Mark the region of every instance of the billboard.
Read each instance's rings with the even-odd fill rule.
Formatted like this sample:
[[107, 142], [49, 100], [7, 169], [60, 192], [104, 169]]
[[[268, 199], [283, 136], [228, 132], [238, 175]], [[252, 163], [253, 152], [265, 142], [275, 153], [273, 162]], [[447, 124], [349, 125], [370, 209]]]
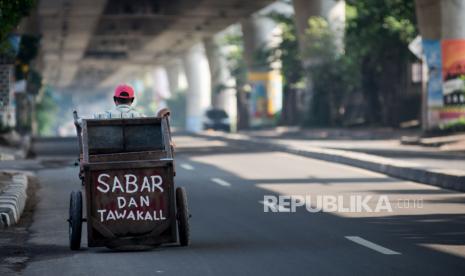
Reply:
[[443, 88], [443, 107], [440, 112], [440, 118], [441, 124], [448, 124], [461, 119], [465, 119], [465, 40], [459, 39], [452, 40], [442, 40], [442, 66]]
[[428, 69], [428, 76], [427, 99], [428, 107], [442, 107], [443, 103], [442, 82], [442, 65], [441, 48], [441, 44], [439, 40], [423, 40], [423, 51], [426, 58], [427, 65]]
[[265, 126], [274, 124], [276, 115], [280, 113], [282, 108], [282, 77], [279, 71], [267, 71], [263, 72], [250, 72], [248, 75], [248, 81], [251, 86], [250, 103], [250, 109], [249, 109], [252, 126]]
[[465, 40], [422, 40], [423, 53], [426, 59], [428, 70], [427, 102], [428, 108], [428, 119], [430, 128], [442, 127], [455, 122], [465, 119]]

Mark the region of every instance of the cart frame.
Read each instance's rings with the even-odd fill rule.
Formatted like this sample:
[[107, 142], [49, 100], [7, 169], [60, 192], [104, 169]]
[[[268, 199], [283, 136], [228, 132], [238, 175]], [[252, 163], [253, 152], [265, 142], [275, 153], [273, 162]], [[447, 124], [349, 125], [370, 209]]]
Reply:
[[[70, 248], [75, 250], [80, 248], [81, 223], [87, 220], [88, 247], [95, 247], [105, 246], [111, 248], [121, 248], [159, 245], [165, 243], [178, 243], [178, 232], [181, 245], [186, 246], [190, 243], [187, 202], [186, 193], [182, 186], [175, 189], [174, 180], [175, 173], [174, 158], [174, 151], [169, 122], [169, 112], [162, 117], [119, 119], [87, 119], [79, 120], [76, 112], [74, 112], [75, 122], [79, 145], [79, 176], [85, 191], [86, 213], [87, 219], [82, 219], [82, 197], [79, 192], [72, 192], [70, 202]], [[96, 192], [96, 175], [103, 172], [106, 176], [131, 175], [136, 177], [149, 173], [157, 173], [163, 181], [163, 193], [150, 193], [151, 200], [156, 201], [166, 216], [163, 221], [155, 221], [143, 222], [135, 220], [124, 220], [116, 222], [99, 221], [96, 216], [96, 206], [115, 204], [107, 202], [116, 199], [114, 194], [104, 195]], [[147, 191], [143, 196], [149, 198]]]

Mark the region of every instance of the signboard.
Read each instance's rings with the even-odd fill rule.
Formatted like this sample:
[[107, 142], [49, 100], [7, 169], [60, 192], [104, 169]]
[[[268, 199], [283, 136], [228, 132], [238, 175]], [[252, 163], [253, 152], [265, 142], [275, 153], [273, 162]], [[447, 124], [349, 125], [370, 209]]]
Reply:
[[428, 107], [443, 107], [442, 77], [442, 67], [441, 48], [441, 44], [439, 40], [422, 40], [423, 47], [423, 51], [426, 61], [428, 68], [428, 84], [427, 91]]
[[443, 107], [440, 112], [441, 123], [446, 124], [461, 119], [465, 119], [465, 40], [455, 39], [457, 40], [442, 40], [442, 69], [443, 91]]
[[429, 126], [432, 128], [443, 126], [465, 117], [465, 40], [446, 40], [442, 41], [436, 40], [422, 40], [422, 45], [423, 53], [426, 59], [428, 71], [427, 101]]
[[[169, 198], [172, 180], [168, 176], [173, 174], [168, 171], [170, 168], [161, 167], [157, 168], [132, 169], [124, 170], [112, 170], [96, 171], [92, 173], [92, 192], [94, 195], [92, 210], [92, 216], [100, 223], [108, 227], [114, 234], [127, 235], [129, 230], [131, 234], [142, 234], [151, 231], [157, 224], [161, 223], [169, 218], [170, 204]], [[127, 224], [131, 224], [134, 226], [128, 228]]]
[[423, 59], [422, 54], [423, 54], [422, 43], [423, 42], [421, 36], [418, 35], [413, 41], [412, 40], [408, 46], [409, 50], [419, 59]]
[[248, 75], [248, 81], [251, 86], [250, 107], [251, 126], [260, 126], [273, 124], [276, 114], [280, 113], [282, 106], [282, 78], [279, 71], [269, 71], [267, 72], [250, 72]]

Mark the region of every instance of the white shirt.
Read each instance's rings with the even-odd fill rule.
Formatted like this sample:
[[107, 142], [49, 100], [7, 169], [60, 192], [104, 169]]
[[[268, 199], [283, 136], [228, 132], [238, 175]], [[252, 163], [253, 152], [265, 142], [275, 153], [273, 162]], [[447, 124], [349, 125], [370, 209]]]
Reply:
[[105, 113], [100, 113], [94, 114], [94, 119], [102, 119], [123, 118], [136, 118], [145, 117], [144, 115], [134, 110], [130, 105], [129, 105], [122, 104], [118, 105], [114, 108], [111, 110], [103, 112]]

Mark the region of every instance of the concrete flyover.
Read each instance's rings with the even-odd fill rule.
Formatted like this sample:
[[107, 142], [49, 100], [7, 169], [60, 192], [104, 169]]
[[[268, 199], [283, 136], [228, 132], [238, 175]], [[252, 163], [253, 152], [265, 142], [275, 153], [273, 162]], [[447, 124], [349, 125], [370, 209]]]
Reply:
[[41, 54], [44, 76], [51, 84], [64, 90], [81, 89], [85, 87], [110, 86], [123, 75], [142, 65], [157, 65], [176, 57], [204, 38], [208, 37], [273, 2], [269, 0], [257, 0], [253, 1], [233, 0], [218, 1], [214, 0], [192, 1], [143, 0], [139, 1], [119, 0], [66, 0], [62, 1], [44, 0], [39, 2], [37, 14], [40, 28], [39, 32], [43, 35]]
[[[271, 76], [279, 76], [279, 68], [257, 68], [253, 61], [256, 51], [273, 43], [279, 33], [276, 23], [265, 15], [270, 12], [293, 13], [291, 5], [271, 0], [257, 0], [253, 1], [237, 0], [207, 0], [195, 1], [141, 0], [137, 1], [123, 0], [64, 0], [60, 1], [42, 0], [29, 20], [27, 31], [42, 34], [42, 39], [38, 64], [47, 84], [62, 93], [73, 95], [73, 101], [82, 106], [88, 95], [107, 93], [118, 83], [131, 79], [155, 68], [165, 76], [164, 82], [169, 83], [171, 93], [175, 93], [178, 86], [173, 80], [179, 78], [178, 74], [185, 74], [187, 82], [186, 130], [195, 131], [201, 130], [203, 113], [210, 106], [227, 110], [233, 124], [242, 117], [237, 115], [252, 112], [246, 109], [241, 110], [236, 98], [239, 92], [235, 90], [236, 81], [231, 75], [225, 60], [221, 42], [221, 32], [230, 26], [236, 24], [244, 39], [244, 51], [243, 56], [247, 69], [251, 74]], [[302, 1], [294, 0], [295, 16], [299, 26], [306, 23], [310, 16], [322, 16], [333, 22], [331, 26], [343, 26], [345, 16], [343, 0], [328, 0]], [[279, 112], [281, 103], [277, 99], [272, 112]], [[277, 85], [268, 82], [268, 86]], [[282, 94], [278, 91], [273, 93]]]

